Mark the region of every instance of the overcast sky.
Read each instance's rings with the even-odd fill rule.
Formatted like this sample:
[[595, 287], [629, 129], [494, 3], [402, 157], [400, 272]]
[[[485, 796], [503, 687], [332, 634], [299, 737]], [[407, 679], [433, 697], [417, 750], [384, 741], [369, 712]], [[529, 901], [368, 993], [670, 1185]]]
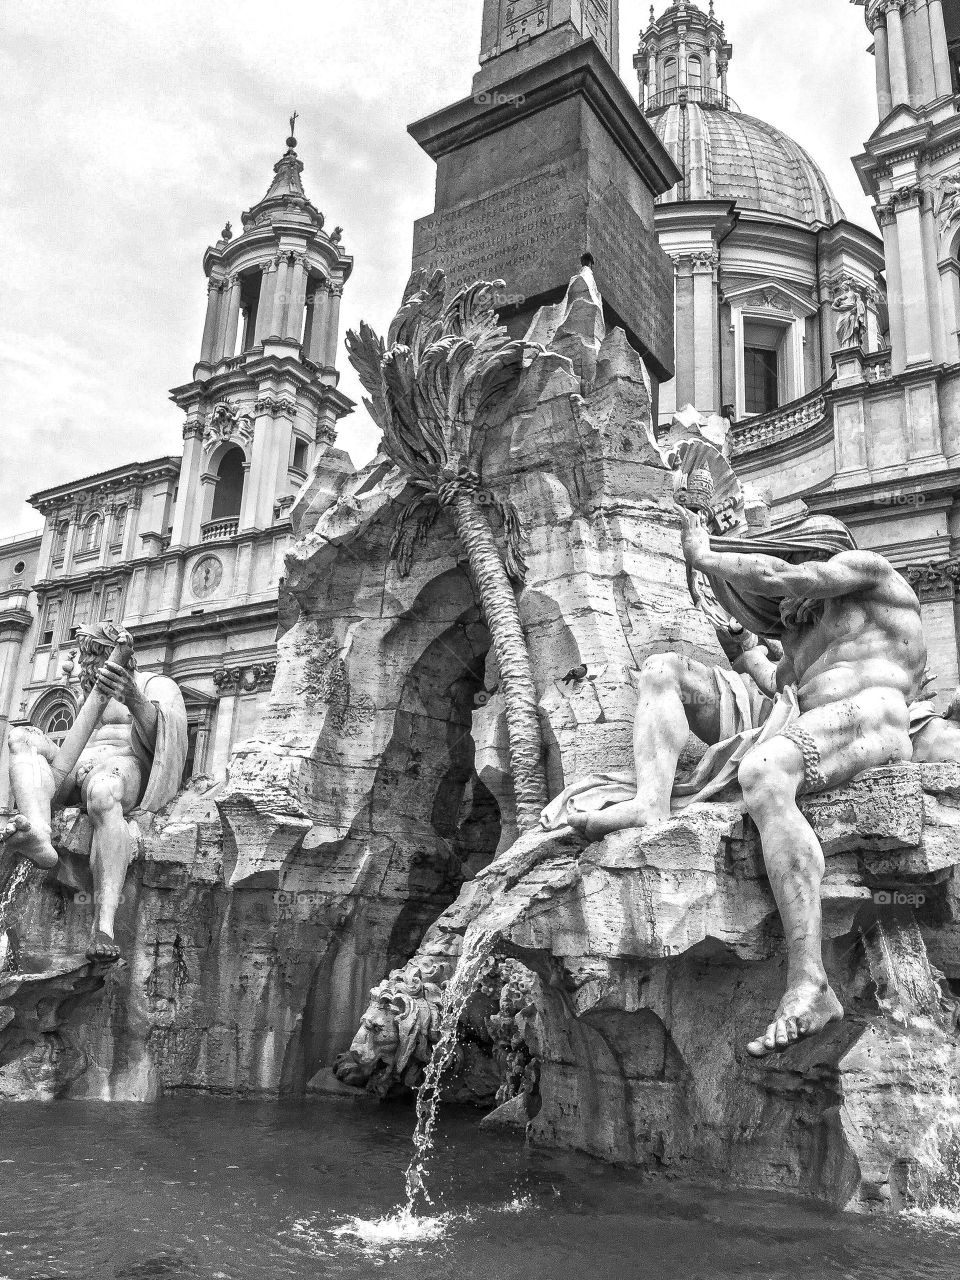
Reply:
[[[5, 0], [0, 6], [0, 172], [3, 272], [0, 284], [0, 373], [3, 399], [0, 536], [36, 527], [40, 519], [23, 501], [30, 492], [117, 465], [182, 451], [181, 418], [166, 392], [189, 379], [199, 348], [206, 294], [201, 257], [228, 218], [239, 230], [239, 213], [263, 196], [281, 152], [291, 110], [300, 111], [297, 128], [307, 193], [333, 223], [345, 226], [344, 245], [356, 260], [341, 312], [345, 328], [364, 318], [383, 330], [394, 310], [409, 268], [413, 220], [432, 209], [433, 165], [404, 131], [407, 123], [468, 93], [478, 54], [482, 0], [294, 0], [268, 7], [256, 0]], [[852, 219], [874, 226], [849, 160], [875, 127], [876, 109], [864, 11], [843, 0], [715, 0], [735, 49], [728, 87], [742, 109], [784, 129], [812, 151]], [[621, 0], [621, 73], [635, 92], [632, 57], [650, 0]], [[341, 425], [341, 441], [359, 463], [372, 455], [377, 434], [361, 408]], [[357, 383], [342, 357], [342, 389], [359, 401]]]

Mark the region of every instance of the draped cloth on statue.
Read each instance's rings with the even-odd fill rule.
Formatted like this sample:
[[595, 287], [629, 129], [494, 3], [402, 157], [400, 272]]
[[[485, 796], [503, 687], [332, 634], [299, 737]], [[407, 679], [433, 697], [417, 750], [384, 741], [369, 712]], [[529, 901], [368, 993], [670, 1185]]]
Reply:
[[135, 679], [142, 693], [158, 710], [158, 724], [155, 748], [151, 748], [141, 740], [135, 721], [132, 732], [133, 747], [147, 779], [144, 793], [138, 806], [140, 810], [153, 813], [157, 812], [174, 799], [181, 786], [188, 748], [187, 714], [181, 690], [174, 681], [162, 675], [146, 675], [136, 672]]
[[[710, 546], [714, 552], [772, 556], [795, 565], [811, 559], [856, 550], [857, 545], [851, 534], [839, 520], [824, 514], [804, 517], [771, 531], [745, 537], [710, 537]], [[803, 602], [790, 602], [784, 597], [767, 596], [735, 586], [716, 576], [707, 574], [707, 578], [716, 599], [720, 606], [750, 630], [763, 637], [780, 638], [789, 629], [784, 616], [787, 603], [794, 604], [793, 614]]]
[[[752, 679], [723, 668], [715, 668], [713, 672], [720, 700], [720, 741], [708, 749], [692, 771], [676, 780], [671, 798], [671, 809], [675, 814], [693, 803], [709, 800], [736, 783], [740, 764], [751, 749], [772, 739], [798, 719], [801, 714], [795, 688], [790, 685], [774, 699], [765, 696]], [[558, 795], [543, 812], [540, 825], [549, 832], [568, 826], [568, 813], [594, 813], [619, 803], [633, 800], [636, 795], [636, 775], [631, 771], [591, 776], [574, 783]], [[917, 702], [910, 707], [910, 732], [912, 738], [937, 715], [931, 702]]]

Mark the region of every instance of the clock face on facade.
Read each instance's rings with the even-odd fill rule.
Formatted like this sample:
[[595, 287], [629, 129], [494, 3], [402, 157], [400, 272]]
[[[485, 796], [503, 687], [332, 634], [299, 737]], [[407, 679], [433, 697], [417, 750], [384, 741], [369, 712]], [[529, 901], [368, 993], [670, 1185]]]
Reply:
[[222, 562], [215, 556], [206, 556], [197, 562], [191, 574], [191, 586], [194, 596], [201, 599], [211, 596], [217, 589], [222, 581], [223, 573]]

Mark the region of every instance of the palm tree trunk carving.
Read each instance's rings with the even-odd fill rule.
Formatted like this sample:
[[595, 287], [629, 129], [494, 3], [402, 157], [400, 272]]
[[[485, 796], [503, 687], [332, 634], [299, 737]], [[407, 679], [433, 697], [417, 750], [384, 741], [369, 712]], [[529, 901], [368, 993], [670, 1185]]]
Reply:
[[[368, 395], [365, 405], [383, 432], [382, 448], [418, 493], [400, 513], [391, 548], [402, 574], [408, 572], [417, 546], [424, 541], [441, 508], [449, 508], [470, 566], [499, 667], [506, 712], [519, 830], [534, 828], [548, 799], [543, 764], [543, 748], [535, 684], [512, 581], [522, 582], [524, 574], [519, 518], [508, 501], [482, 488], [483, 443], [487, 433], [505, 421], [522, 371], [527, 343], [512, 341], [497, 319], [491, 298], [504, 282], [480, 282], [460, 292], [447, 305], [445, 276], [418, 272], [412, 276], [385, 343], [365, 324], [347, 335], [347, 350]], [[503, 524], [503, 552], [497, 544], [489, 512], [496, 510]]]

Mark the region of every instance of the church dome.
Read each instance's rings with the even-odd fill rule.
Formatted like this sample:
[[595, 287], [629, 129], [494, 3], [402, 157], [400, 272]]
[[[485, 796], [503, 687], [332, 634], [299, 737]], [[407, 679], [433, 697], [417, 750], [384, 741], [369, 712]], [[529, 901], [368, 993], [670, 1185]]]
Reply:
[[689, 101], [683, 106], [675, 101], [654, 115], [650, 123], [684, 176], [674, 189], [662, 197], [660, 203], [707, 200], [736, 200], [740, 208], [781, 216], [807, 224], [833, 225], [845, 216], [820, 168], [797, 142], [769, 123], [724, 107]]

